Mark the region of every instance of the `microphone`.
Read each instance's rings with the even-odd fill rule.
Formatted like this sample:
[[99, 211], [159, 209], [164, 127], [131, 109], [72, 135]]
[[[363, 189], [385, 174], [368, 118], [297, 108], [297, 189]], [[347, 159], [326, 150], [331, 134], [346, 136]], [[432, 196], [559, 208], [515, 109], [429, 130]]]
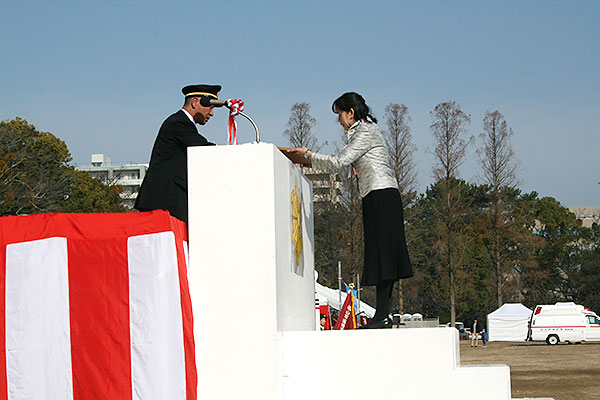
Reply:
[[211, 107], [209, 106], [220, 107], [224, 106], [227, 104], [227, 100], [223, 100], [213, 99], [209, 97], [205, 96], [204, 96], [200, 98], [200, 104], [205, 107]]

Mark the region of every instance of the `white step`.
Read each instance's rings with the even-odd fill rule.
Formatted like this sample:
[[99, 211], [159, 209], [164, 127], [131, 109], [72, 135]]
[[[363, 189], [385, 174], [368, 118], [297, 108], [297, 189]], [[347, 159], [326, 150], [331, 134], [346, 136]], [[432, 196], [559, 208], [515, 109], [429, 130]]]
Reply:
[[486, 394], [486, 400], [511, 400], [509, 367], [505, 365], [467, 366], [460, 368], [458, 337], [456, 329], [434, 328], [396, 329], [311, 332], [282, 332], [282, 343], [284, 399], [291, 400], [344, 398], [349, 399], [390, 399], [456, 399], [464, 400], [464, 396]]

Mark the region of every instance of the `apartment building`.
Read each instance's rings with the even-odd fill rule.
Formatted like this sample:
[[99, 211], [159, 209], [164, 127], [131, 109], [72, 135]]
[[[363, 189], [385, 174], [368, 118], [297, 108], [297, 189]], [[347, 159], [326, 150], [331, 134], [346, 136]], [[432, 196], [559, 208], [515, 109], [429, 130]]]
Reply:
[[308, 168], [303, 168], [303, 172], [308, 179], [313, 183], [313, 201], [315, 206], [319, 206], [328, 203], [341, 203], [341, 197], [340, 180], [338, 174], [325, 171], [316, 170]]
[[91, 164], [79, 165], [75, 166], [77, 170], [88, 172], [91, 176], [100, 180], [107, 185], [119, 185], [122, 189], [121, 193], [122, 205], [128, 208], [133, 208], [139, 190], [148, 168], [148, 164], [126, 163], [112, 163], [109, 157], [103, 154], [91, 154]]
[[583, 227], [591, 227], [593, 223], [600, 223], [600, 206], [587, 206], [585, 207], [567, 207], [571, 213], [575, 214], [577, 219], [581, 220]]
[[[139, 190], [148, 168], [148, 164], [128, 163], [112, 163], [109, 157], [104, 154], [91, 154], [91, 164], [81, 164], [76, 166], [76, 169], [87, 172], [93, 177], [99, 179], [104, 183], [108, 185], [118, 185], [122, 187], [121, 196], [123, 205], [128, 208], [133, 208]], [[303, 172], [313, 184], [313, 200], [316, 207], [330, 203], [341, 203], [340, 179], [338, 173], [331, 173], [324, 171], [315, 170], [308, 168], [304, 168]]]

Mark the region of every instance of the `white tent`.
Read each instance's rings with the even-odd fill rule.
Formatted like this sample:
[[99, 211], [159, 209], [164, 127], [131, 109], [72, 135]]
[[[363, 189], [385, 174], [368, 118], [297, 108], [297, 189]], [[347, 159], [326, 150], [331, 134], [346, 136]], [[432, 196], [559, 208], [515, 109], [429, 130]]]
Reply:
[[496, 310], [487, 315], [487, 329], [489, 341], [522, 341], [526, 340], [528, 331], [528, 323], [532, 314], [531, 310], [519, 303], [506, 303]]
[[[338, 310], [342, 307], [339, 303], [339, 294], [338, 290], [332, 289], [315, 282], [315, 287], [317, 299], [318, 299], [320, 304], [328, 304], [332, 307]], [[365, 313], [367, 317], [372, 318], [375, 313], [375, 309], [366, 303], [362, 301], [360, 303], [360, 311]], [[346, 298], [346, 293], [342, 291], [341, 296], [342, 305]]]

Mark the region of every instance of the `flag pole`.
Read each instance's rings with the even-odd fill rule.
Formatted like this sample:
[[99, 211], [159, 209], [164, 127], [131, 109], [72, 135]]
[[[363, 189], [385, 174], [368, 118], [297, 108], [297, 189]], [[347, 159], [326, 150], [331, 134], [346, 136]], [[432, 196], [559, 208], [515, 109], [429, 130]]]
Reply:
[[338, 298], [340, 310], [341, 310], [342, 305], [341, 298], [342, 284], [341, 265], [341, 261], [338, 261], [338, 292], [339, 298]]
[[358, 309], [358, 313], [360, 316], [361, 308], [361, 300], [360, 302], [361, 295], [360, 290], [361, 292], [360, 283], [360, 276], [357, 272], [356, 276], [357, 282], [357, 291]]

